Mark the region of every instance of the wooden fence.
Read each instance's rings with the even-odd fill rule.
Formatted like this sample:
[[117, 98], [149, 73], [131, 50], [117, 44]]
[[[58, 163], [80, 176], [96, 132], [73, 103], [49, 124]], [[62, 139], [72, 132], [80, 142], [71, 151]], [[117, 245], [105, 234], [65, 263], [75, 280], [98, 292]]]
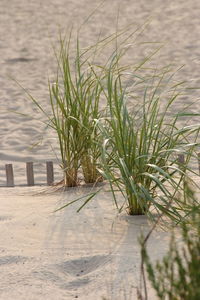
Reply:
[[[5, 165], [6, 177], [6, 186], [9, 187], [13, 187], [15, 186], [14, 179], [13, 165], [11, 164], [7, 164]], [[27, 162], [26, 165], [26, 170], [27, 186], [34, 186], [35, 184], [34, 177], [34, 173], [33, 162]], [[51, 161], [47, 161], [46, 164], [46, 177], [47, 185], [51, 186], [54, 182], [54, 173], [53, 162]]]
[[[14, 179], [13, 165], [11, 164], [7, 164], [5, 165], [6, 177], [6, 186], [9, 187], [13, 187], [15, 186]], [[46, 181], [48, 186], [50, 186], [54, 184], [54, 173], [53, 162], [51, 161], [47, 161], [46, 164]], [[27, 186], [34, 186], [35, 184], [34, 177], [34, 173], [33, 162], [27, 162], [26, 165], [26, 172], [27, 182]], [[184, 166], [185, 160], [184, 154], [179, 154], [178, 157], [178, 162], [182, 165]], [[200, 152], [198, 155], [198, 163], [199, 175], [200, 173]]]

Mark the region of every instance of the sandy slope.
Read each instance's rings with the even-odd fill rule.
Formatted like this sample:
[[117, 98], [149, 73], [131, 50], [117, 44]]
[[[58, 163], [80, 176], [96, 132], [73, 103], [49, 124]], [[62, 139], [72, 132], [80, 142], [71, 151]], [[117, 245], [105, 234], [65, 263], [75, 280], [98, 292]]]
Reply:
[[[138, 244], [138, 237], [141, 232], [147, 233], [150, 227], [145, 217], [129, 217], [125, 215], [117, 216], [115, 208], [112, 206], [110, 193], [102, 193], [78, 214], [76, 213], [77, 205], [55, 213], [51, 213], [56, 208], [83, 193], [79, 188], [70, 192], [51, 194], [40, 193], [42, 188], [17, 188], [8, 190], [1, 188], [0, 241], [0, 299], [4, 300], [23, 299], [33, 300], [52, 299], [61, 300], [78, 298], [82, 300], [101, 300], [103, 296], [113, 300], [136, 299], [136, 288], [139, 283], [140, 265], [140, 248]], [[168, 246], [168, 233], [159, 230], [153, 234], [149, 244], [149, 250], [152, 258], [162, 257]], [[86, 188], [84, 192], [88, 192]]]

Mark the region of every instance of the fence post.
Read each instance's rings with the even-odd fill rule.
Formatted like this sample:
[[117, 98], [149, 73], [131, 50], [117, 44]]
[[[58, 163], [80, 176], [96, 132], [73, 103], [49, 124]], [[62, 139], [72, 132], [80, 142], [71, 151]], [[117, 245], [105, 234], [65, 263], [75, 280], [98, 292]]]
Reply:
[[28, 186], [33, 186], [34, 184], [34, 179], [33, 166], [33, 162], [27, 162], [26, 165], [27, 183]]
[[183, 167], [185, 162], [184, 154], [178, 154], [178, 160], [179, 164]]
[[7, 164], [5, 165], [6, 175], [7, 187], [14, 187], [14, 181], [13, 168], [12, 164]]
[[53, 162], [51, 161], [47, 161], [46, 164], [47, 181], [47, 185], [53, 185], [54, 181], [54, 177]]
[[[185, 159], [184, 154], [178, 154], [178, 160], [179, 168], [181, 171], [184, 171], [185, 161]], [[182, 172], [181, 173], [180, 171], [181, 175], [182, 175]]]

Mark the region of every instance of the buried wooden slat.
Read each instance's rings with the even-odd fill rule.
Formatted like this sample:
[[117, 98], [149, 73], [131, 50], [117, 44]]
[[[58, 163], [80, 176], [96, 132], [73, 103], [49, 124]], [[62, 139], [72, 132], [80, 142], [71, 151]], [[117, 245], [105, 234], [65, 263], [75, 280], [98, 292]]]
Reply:
[[184, 154], [178, 154], [178, 158], [179, 168], [182, 172], [184, 170], [185, 160]]
[[6, 173], [7, 187], [14, 187], [14, 179], [13, 168], [12, 164], [6, 164], [5, 167]]
[[46, 164], [47, 180], [47, 185], [53, 185], [54, 181], [54, 177], [53, 162], [51, 161], [47, 161]]
[[33, 162], [27, 162], [26, 165], [27, 183], [28, 186], [33, 186], [34, 184], [34, 179], [33, 166]]
[[178, 154], [178, 161], [180, 165], [184, 166], [185, 161], [184, 154]]
[[[13, 165], [11, 164], [7, 164], [5, 165], [6, 177], [6, 186], [9, 187], [13, 187], [15, 186], [14, 182], [14, 178]], [[46, 164], [46, 165], [47, 185], [53, 185], [54, 181], [54, 173], [53, 162], [51, 161], [47, 161]], [[32, 186], [35, 185], [34, 180], [33, 162], [27, 162], [26, 165], [27, 182], [28, 186]], [[185, 163], [185, 158], [184, 154], [178, 154], [178, 156], [177, 158], [180, 169], [181, 169], [184, 167]], [[199, 176], [200, 174], [200, 153], [197, 154], [198, 158], [198, 162]], [[66, 166], [66, 162], [64, 166], [65, 168]]]

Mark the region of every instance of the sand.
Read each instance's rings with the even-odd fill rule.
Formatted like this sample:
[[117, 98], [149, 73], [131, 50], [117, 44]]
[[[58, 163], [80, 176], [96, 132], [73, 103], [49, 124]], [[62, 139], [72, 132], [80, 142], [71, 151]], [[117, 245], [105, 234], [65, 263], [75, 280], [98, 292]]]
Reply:
[[[79, 190], [65, 193], [35, 195], [41, 188], [27, 188], [23, 187], [7, 188], [0, 187], [0, 194], [0, 272], [0, 300], [43, 299], [100, 299], [104, 296], [114, 300], [124, 300], [123, 291], [127, 295], [133, 294], [129, 299], [135, 299], [135, 288], [138, 283], [140, 254], [137, 239], [141, 229], [147, 232], [150, 227], [145, 217], [135, 217], [117, 216], [109, 194], [102, 194], [80, 213], [76, 213], [75, 206], [55, 214], [51, 212], [61, 204], [83, 192]], [[44, 105], [48, 109], [48, 96], [47, 79], [53, 80], [56, 68], [52, 45], [56, 46], [59, 28], [64, 32], [73, 24], [76, 30], [100, 3], [96, 0], [37, 0], [33, 1], [21, 0], [0, 0], [0, 100], [1, 104], [0, 117], [0, 185], [5, 186], [5, 175], [4, 164], [13, 162], [16, 185], [25, 184], [25, 161], [35, 161], [36, 183], [45, 183], [45, 160], [57, 162], [52, 147], [57, 154], [58, 148], [54, 134], [47, 130], [43, 123], [44, 119], [27, 98], [26, 94], [11, 78], [16, 80]], [[191, 88], [200, 86], [199, 74], [200, 36], [200, 0], [183, 1], [143, 0], [139, 1], [131, 0], [118, 1], [106, 0], [82, 29], [80, 37], [84, 47], [96, 41], [100, 30], [104, 36], [115, 31], [117, 11], [120, 7], [119, 28], [134, 22], [133, 27], [142, 26], [147, 19], [151, 17], [151, 22], [140, 37], [133, 51], [127, 59], [134, 62], [144, 58], [151, 44], [141, 45], [140, 42], [160, 42], [165, 44], [153, 61], [154, 66], [161, 66], [170, 63], [175, 67], [184, 66], [177, 75], [176, 80], [187, 81]], [[168, 233], [156, 232], [149, 246], [153, 258], [160, 257], [166, 252]], [[181, 97], [175, 108], [177, 110], [199, 98], [199, 91], [191, 89], [188, 94]], [[199, 104], [197, 101], [191, 110], [199, 112]], [[59, 168], [55, 168], [56, 181], [60, 178]], [[36, 147], [32, 146], [43, 138], [43, 142]], [[199, 122], [197, 118], [191, 120], [192, 123]], [[26, 114], [26, 116], [17, 115], [16, 112]]]
[[[140, 271], [140, 248], [137, 240], [142, 231], [144, 235], [149, 231], [150, 225], [145, 216], [131, 217], [124, 213], [117, 215], [116, 210], [111, 200], [111, 195], [107, 192], [102, 192], [86, 207], [79, 213], [75, 212], [80, 204], [75, 205], [56, 213], [52, 211], [83, 193], [83, 189], [77, 188], [71, 191], [47, 194], [39, 187], [29, 188], [21, 187], [12, 189], [1, 189], [0, 201], [1, 205], [0, 224], [0, 300], [23, 299], [73, 299], [77, 298], [85, 300], [96, 299], [101, 300], [103, 296], [113, 300], [136, 299], [136, 289], [139, 285]], [[153, 235], [149, 242], [149, 249], [152, 259], [161, 258], [168, 248], [169, 233], [158, 229]], [[85, 187], [84, 192], [90, 192]]]

